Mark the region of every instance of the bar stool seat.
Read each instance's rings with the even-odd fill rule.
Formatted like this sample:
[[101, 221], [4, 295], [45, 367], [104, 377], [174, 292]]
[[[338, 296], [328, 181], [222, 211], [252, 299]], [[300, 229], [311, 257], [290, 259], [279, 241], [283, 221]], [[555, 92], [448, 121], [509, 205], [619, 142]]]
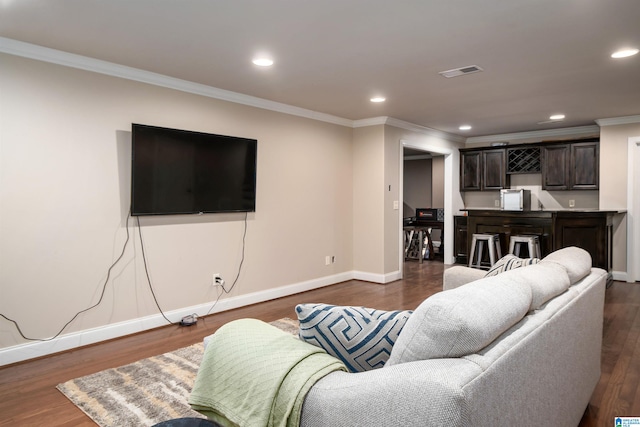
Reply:
[[528, 250], [530, 258], [541, 258], [541, 253], [539, 237], [535, 235], [517, 235], [515, 236], [511, 236], [510, 239], [509, 253], [519, 257], [522, 245], [527, 245]]
[[[490, 268], [495, 264], [498, 259], [502, 258], [502, 255], [499, 234], [472, 234], [471, 251], [469, 261], [469, 267], [481, 268], [486, 269]], [[483, 250], [485, 244], [487, 245], [489, 253], [489, 260], [490, 264], [488, 268], [484, 267], [481, 265]], [[476, 254], [476, 246], [477, 248], [477, 257], [474, 266], [474, 257]]]

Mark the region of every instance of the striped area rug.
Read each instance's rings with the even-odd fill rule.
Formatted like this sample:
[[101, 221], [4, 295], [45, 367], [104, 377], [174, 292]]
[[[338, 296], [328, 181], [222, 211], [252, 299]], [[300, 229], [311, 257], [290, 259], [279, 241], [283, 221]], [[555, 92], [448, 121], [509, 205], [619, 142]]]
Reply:
[[[170, 419], [188, 417], [205, 417], [191, 409], [187, 402], [202, 358], [203, 344], [199, 343], [178, 350], [138, 361], [128, 365], [103, 371], [63, 383], [56, 387], [95, 422], [102, 427], [113, 426], [150, 426]], [[297, 333], [299, 321], [286, 318], [271, 322], [271, 324], [293, 334]]]

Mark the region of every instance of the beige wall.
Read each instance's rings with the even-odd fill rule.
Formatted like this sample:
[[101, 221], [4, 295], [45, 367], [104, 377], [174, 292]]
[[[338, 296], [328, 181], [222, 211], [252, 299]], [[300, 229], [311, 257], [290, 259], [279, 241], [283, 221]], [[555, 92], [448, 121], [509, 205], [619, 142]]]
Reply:
[[640, 124], [625, 124], [627, 125], [605, 126], [601, 127], [600, 142], [600, 205], [602, 209], [627, 209], [628, 157], [628, 138], [640, 136]]
[[410, 217], [415, 215], [415, 209], [421, 208], [432, 207], [432, 159], [417, 159], [413, 160], [404, 160], [403, 186], [404, 206], [403, 217]]
[[[401, 203], [400, 190], [401, 184], [400, 163], [403, 143], [408, 143], [416, 148], [441, 152], [451, 152], [456, 159], [452, 163], [458, 164], [457, 149], [460, 145], [440, 137], [387, 125], [377, 125], [354, 129], [353, 145], [354, 231], [354, 271], [364, 273], [355, 277], [384, 283], [397, 279], [401, 274]], [[455, 176], [452, 180], [457, 184], [458, 170], [456, 166], [452, 171]], [[461, 206], [456, 197], [456, 210]], [[394, 208], [397, 201], [398, 209]]]
[[402, 216], [407, 217], [415, 216], [415, 209], [422, 208], [442, 208], [444, 205], [444, 156], [434, 156], [436, 157], [425, 159], [404, 160], [404, 193], [403, 191], [405, 210]]
[[[18, 322], [26, 335], [47, 339], [78, 312], [97, 302], [110, 265], [117, 259], [125, 241], [129, 195], [130, 123], [134, 122], [258, 139], [257, 211], [248, 215], [245, 261], [237, 284], [229, 296], [234, 297], [310, 281], [327, 279], [354, 269], [353, 187], [354, 173], [351, 128], [240, 105], [94, 73], [2, 54], [0, 137], [0, 311]], [[241, 261], [244, 214], [212, 214], [200, 216], [140, 217], [151, 280], [164, 312], [213, 302], [218, 294], [211, 284], [212, 273], [220, 273], [230, 286]], [[144, 273], [139, 236], [133, 220], [129, 220], [130, 241], [121, 261], [114, 267], [101, 305], [79, 317], [65, 332], [84, 331], [157, 314]], [[360, 169], [375, 164], [367, 184], [379, 189], [383, 184], [382, 139], [377, 150], [360, 147], [359, 154], [369, 156], [356, 165]], [[3, 320], [0, 349], [23, 343], [14, 327]], [[372, 209], [357, 212], [364, 218], [379, 218], [382, 194], [370, 193], [374, 200], [362, 204]], [[382, 269], [382, 258], [358, 257], [365, 269]], [[336, 264], [325, 266], [326, 255], [336, 256]]]
[[400, 164], [402, 157], [401, 145], [392, 127], [384, 126], [384, 145], [385, 149], [384, 170], [385, 183], [384, 192], [384, 271], [387, 275], [391, 275], [388, 280], [399, 278], [401, 267], [400, 260], [400, 227], [402, 216], [402, 212], [400, 204], [400, 182], [401, 178], [400, 173]]
[[444, 156], [435, 156], [432, 160], [432, 207], [440, 208], [444, 207], [445, 203], [444, 198], [444, 182], [445, 178], [444, 165]]
[[[599, 194], [600, 208], [608, 210], [626, 210], [628, 206], [627, 202], [628, 170], [628, 138], [640, 136], [640, 124], [632, 124], [605, 126], [601, 127], [600, 148], [600, 189]], [[615, 216], [614, 223], [613, 256], [613, 271], [626, 271], [627, 245], [627, 222], [626, 213]]]
[[384, 125], [372, 126], [353, 129], [353, 266], [355, 271], [377, 274], [384, 274], [384, 206], [385, 196], [384, 155]]
[[[239, 280], [231, 293], [219, 299], [222, 309], [228, 300], [254, 302], [355, 277], [385, 283], [400, 276], [400, 211], [393, 202], [400, 202], [400, 148], [404, 139], [427, 148], [445, 148], [453, 145], [444, 139], [385, 125], [354, 128], [270, 111], [68, 67], [2, 54], [0, 137], [0, 253], [0, 312], [18, 322], [27, 336], [46, 339], [56, 333], [73, 315], [98, 302], [106, 282], [104, 298], [98, 307], [80, 315], [64, 332], [65, 340], [46, 343], [46, 349], [28, 347], [11, 324], [0, 338], [0, 360], [8, 353], [20, 353], [19, 360], [64, 349], [163, 324], [147, 284], [136, 222], [128, 216], [130, 190], [131, 122], [258, 139], [257, 212], [248, 214], [245, 257]], [[181, 312], [195, 308], [211, 308], [218, 294], [211, 284], [212, 273], [220, 273], [230, 287], [241, 261], [244, 214], [213, 214], [198, 216], [140, 217], [151, 282], [162, 310], [177, 321]], [[107, 272], [125, 246], [124, 254], [107, 278]], [[336, 263], [325, 265], [325, 257], [334, 256]]]
[[[119, 257], [128, 231], [131, 237], [121, 261], [113, 268], [101, 305], [79, 317], [64, 333], [93, 331], [158, 315], [145, 276], [137, 227], [128, 219], [131, 122], [254, 138], [258, 139], [257, 211], [248, 215], [245, 259], [238, 283], [231, 294], [223, 296], [221, 301], [300, 284], [328, 284], [354, 272], [381, 282], [395, 279], [401, 270], [400, 210], [393, 207], [400, 199], [400, 156], [402, 144], [443, 154], [442, 169], [450, 169], [444, 180], [443, 206], [447, 211], [446, 227], [452, 227], [451, 217], [463, 204], [458, 188], [459, 148], [464, 145], [433, 134], [386, 125], [351, 128], [232, 103], [70, 68], [2, 54], [0, 117], [0, 312], [18, 321], [25, 334], [44, 339], [57, 332], [73, 315], [98, 301], [111, 264]], [[153, 287], [164, 312], [211, 304], [218, 295], [211, 285], [211, 273], [220, 273], [229, 286], [235, 276], [242, 256], [243, 213], [195, 216], [145, 217], [140, 218]], [[626, 163], [619, 160], [628, 137], [640, 135], [639, 124], [603, 128], [601, 151], [601, 176], [600, 209], [619, 208], [626, 205]], [[623, 268], [626, 225], [621, 217], [614, 238], [614, 270]], [[0, 339], [0, 350], [24, 343], [13, 327], [4, 327]], [[335, 256], [336, 263], [325, 266], [325, 256]], [[59, 349], [53, 341], [51, 351]]]

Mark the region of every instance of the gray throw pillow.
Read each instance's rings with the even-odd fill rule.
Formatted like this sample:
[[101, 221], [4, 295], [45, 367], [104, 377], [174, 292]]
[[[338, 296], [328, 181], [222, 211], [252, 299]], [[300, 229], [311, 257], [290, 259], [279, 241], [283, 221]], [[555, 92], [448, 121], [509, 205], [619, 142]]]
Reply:
[[583, 249], [576, 247], [566, 247], [553, 252], [543, 258], [543, 263], [552, 262], [560, 264], [565, 268], [569, 276], [570, 284], [573, 285], [590, 273], [592, 265], [592, 259], [590, 253]]
[[525, 283], [513, 283], [507, 280], [500, 280], [499, 277], [481, 279], [471, 284], [440, 292], [426, 299], [411, 315], [392, 350], [387, 365], [437, 358], [448, 358], [459, 357], [477, 352], [492, 342], [500, 335], [524, 317], [529, 310], [532, 299], [531, 287]]
[[570, 285], [569, 277], [563, 266], [553, 262], [541, 262], [536, 265], [523, 269], [517, 269], [494, 278], [499, 280], [501, 279], [528, 284], [532, 292], [532, 300], [530, 310], [535, 310], [539, 308], [548, 301], [567, 290]]

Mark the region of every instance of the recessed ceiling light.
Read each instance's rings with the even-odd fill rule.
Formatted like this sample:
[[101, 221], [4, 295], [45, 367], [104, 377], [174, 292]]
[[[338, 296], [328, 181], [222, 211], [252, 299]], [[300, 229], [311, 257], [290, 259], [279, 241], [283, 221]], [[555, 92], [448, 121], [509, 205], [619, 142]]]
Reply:
[[552, 115], [548, 118], [551, 120], [562, 120], [566, 117], [565, 116], [564, 114], [554, 114], [556, 115]]
[[611, 55], [612, 58], [616, 58], [616, 59], [629, 57], [634, 55], [638, 53], [639, 51], [638, 49], [634, 48], [630, 48], [628, 49], [622, 49], [615, 52]]
[[258, 65], [256, 66], [267, 67], [273, 65], [274, 61], [272, 59], [265, 57], [257, 57], [252, 60], [253, 64]]
[[370, 101], [374, 103], [380, 103], [385, 101], [386, 99], [386, 98], [381, 96], [371, 97]]
[[460, 127], [459, 125], [459, 130], [464, 130], [462, 131], [470, 130], [472, 127], [469, 125], [461, 125]]

